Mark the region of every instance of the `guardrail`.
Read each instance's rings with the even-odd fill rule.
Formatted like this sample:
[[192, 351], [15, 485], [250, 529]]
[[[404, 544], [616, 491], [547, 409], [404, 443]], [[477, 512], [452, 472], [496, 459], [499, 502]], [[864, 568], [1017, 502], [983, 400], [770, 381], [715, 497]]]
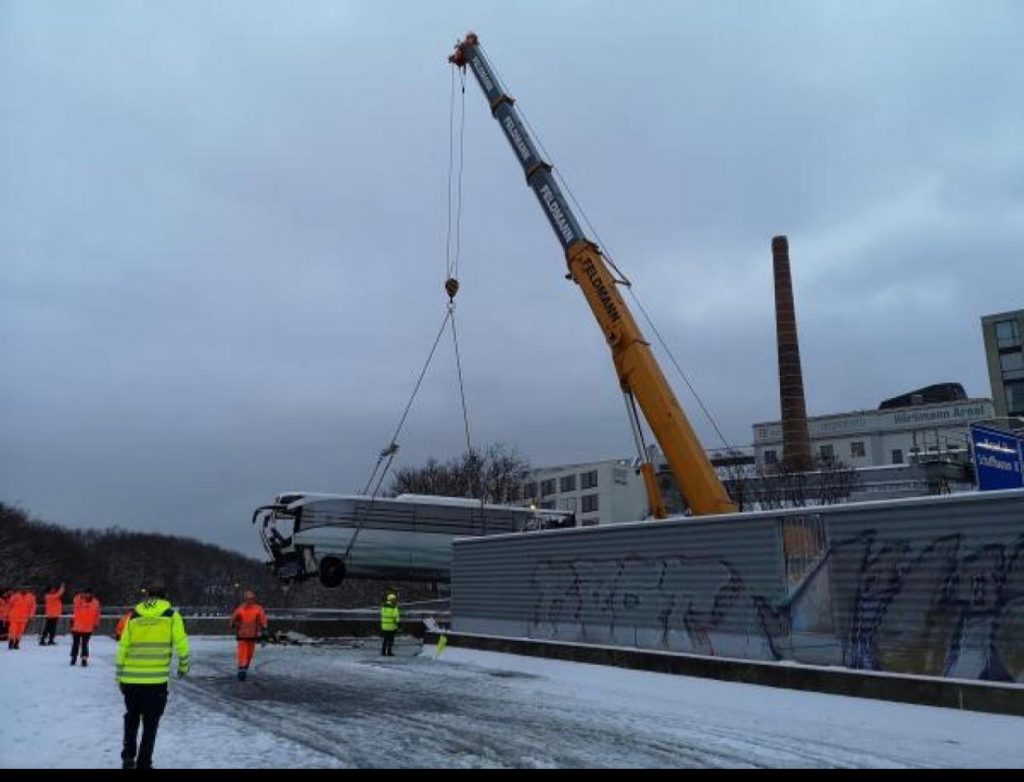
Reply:
[[[283, 609], [279, 612], [269, 612], [269, 630], [285, 633], [292, 632], [316, 638], [375, 636], [380, 632], [380, 618], [377, 610]], [[200, 610], [189, 613], [182, 611], [188, 633], [192, 635], [231, 635], [230, 614], [225, 611], [200, 607]], [[402, 612], [401, 633], [422, 638], [427, 623], [433, 620], [445, 626], [448, 622], [448, 612], [413, 611]], [[95, 635], [113, 636], [118, 621], [130, 609], [126, 606], [109, 608], [102, 613]], [[35, 616], [26, 629], [26, 636], [40, 635], [46, 620], [44, 616]], [[63, 636], [70, 633], [71, 617], [66, 614], [58, 621], [57, 634]]]

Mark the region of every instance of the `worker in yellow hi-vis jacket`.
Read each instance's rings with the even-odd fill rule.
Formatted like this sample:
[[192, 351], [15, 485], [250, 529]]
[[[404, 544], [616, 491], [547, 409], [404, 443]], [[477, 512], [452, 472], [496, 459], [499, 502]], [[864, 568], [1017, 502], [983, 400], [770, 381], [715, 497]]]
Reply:
[[[147, 599], [136, 605], [121, 634], [116, 655], [116, 675], [126, 706], [122, 755], [123, 768], [152, 769], [152, 757], [158, 725], [166, 704], [172, 653], [176, 651], [178, 659], [177, 673], [179, 678], [187, 674], [190, 666], [188, 637], [181, 617], [166, 598], [167, 591], [162, 583], [156, 583], [147, 588]], [[136, 745], [140, 720], [143, 728], [141, 743]]]
[[383, 639], [381, 652], [381, 656], [393, 656], [393, 648], [394, 640], [400, 621], [400, 613], [397, 602], [397, 596], [393, 593], [388, 593], [385, 602], [381, 607], [380, 611], [381, 631]]

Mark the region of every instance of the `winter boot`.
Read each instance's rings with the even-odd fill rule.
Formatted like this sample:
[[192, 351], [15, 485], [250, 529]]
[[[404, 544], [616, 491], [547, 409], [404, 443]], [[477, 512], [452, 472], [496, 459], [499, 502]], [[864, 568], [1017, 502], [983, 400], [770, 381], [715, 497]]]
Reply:
[[247, 672], [247, 668], [239, 668], [237, 674], [237, 678], [240, 682], [246, 680]]
[[72, 667], [75, 666], [77, 661], [75, 657], [71, 657], [70, 660], [70, 664]]
[[81, 666], [83, 667], [87, 667], [88, 665], [88, 658], [83, 657], [81, 660]]
[[122, 763], [122, 769], [136, 769], [136, 761], [133, 759], [125, 759]]

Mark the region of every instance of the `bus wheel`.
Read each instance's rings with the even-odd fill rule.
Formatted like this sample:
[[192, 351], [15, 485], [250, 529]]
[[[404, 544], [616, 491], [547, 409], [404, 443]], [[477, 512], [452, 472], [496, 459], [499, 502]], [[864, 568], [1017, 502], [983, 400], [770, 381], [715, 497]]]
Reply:
[[319, 579], [322, 585], [329, 588], [333, 588], [341, 585], [345, 578], [346, 570], [344, 563], [339, 559], [335, 557], [328, 557], [321, 560], [319, 567]]

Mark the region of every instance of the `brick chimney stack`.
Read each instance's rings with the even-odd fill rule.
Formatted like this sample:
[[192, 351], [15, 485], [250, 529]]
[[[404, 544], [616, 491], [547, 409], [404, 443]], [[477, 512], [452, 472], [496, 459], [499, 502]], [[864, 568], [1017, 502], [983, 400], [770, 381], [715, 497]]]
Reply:
[[780, 394], [783, 435], [783, 460], [789, 467], [800, 470], [810, 468], [812, 461], [794, 304], [787, 236], [776, 236], [772, 239]]

